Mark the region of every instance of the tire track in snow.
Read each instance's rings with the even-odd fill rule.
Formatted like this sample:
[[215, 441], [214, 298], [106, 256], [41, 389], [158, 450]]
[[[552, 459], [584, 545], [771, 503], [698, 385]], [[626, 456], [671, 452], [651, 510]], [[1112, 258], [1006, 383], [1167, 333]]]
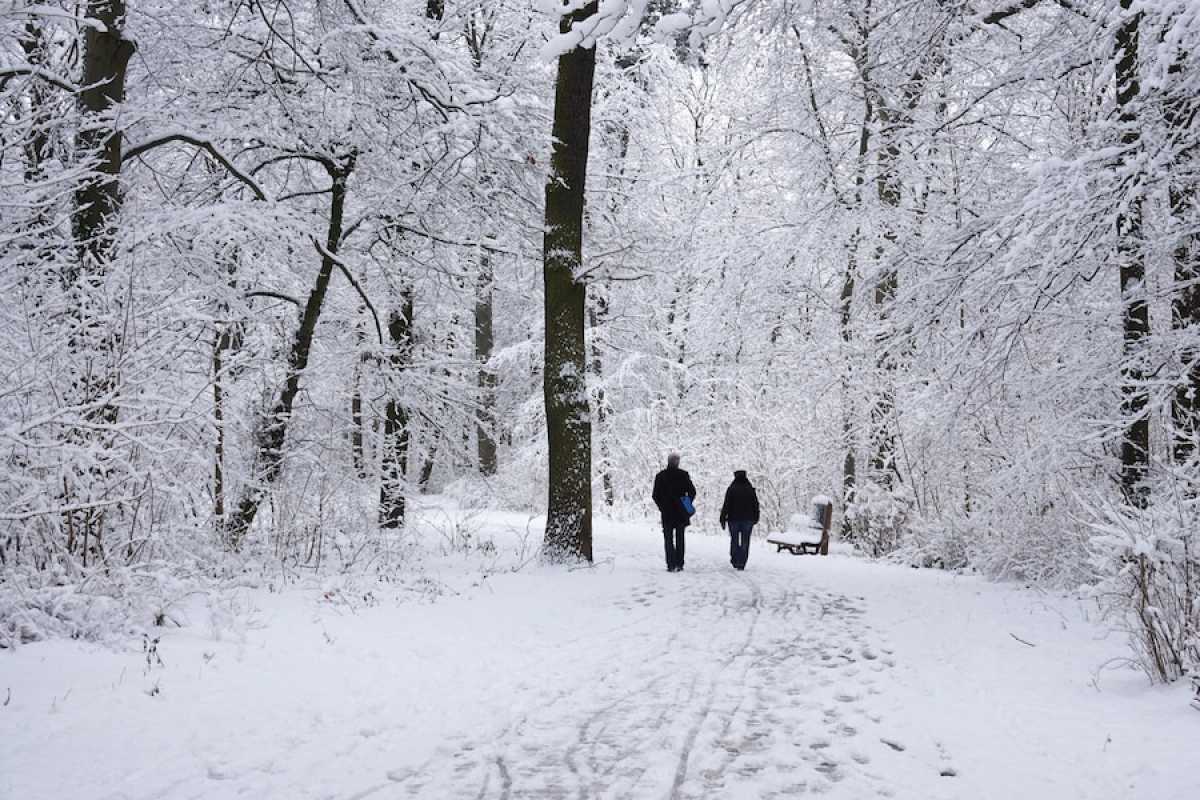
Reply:
[[[463, 740], [456, 753], [436, 755], [414, 770], [393, 774], [391, 786], [412, 796], [531, 798], [614, 798], [669, 797], [675, 800], [728, 797], [732, 780], [747, 795], [766, 798], [829, 790], [836, 783], [858, 796], [882, 792], [879, 776], [869, 771], [875, 731], [859, 733], [873, 724], [862, 702], [882, 668], [872, 630], [861, 624], [862, 610], [847, 596], [796, 583], [796, 574], [768, 568], [754, 574], [699, 569], [672, 583], [646, 572], [647, 586], [636, 588], [618, 605], [623, 621], [599, 627], [595, 636], [571, 637], [576, 646], [602, 647], [614, 654], [613, 668], [598, 679], [585, 676], [535, 703], [490, 735], [482, 730]], [[548, 644], [557, 657], [569, 658], [571, 648], [562, 640]], [[538, 692], [539, 683], [531, 682], [526, 691]], [[564, 745], [562, 733], [575, 731]]]
[[695, 723], [689, 731], [679, 755], [670, 796], [673, 800], [677, 800], [687, 777], [688, 765], [695, 742], [701, 728], [710, 715], [720, 684], [720, 676], [735, 661], [746, 654], [754, 637], [762, 611], [762, 593], [757, 581], [743, 574], [746, 583], [751, 590], [751, 600], [748, 607], [754, 612], [749, 624], [745, 638], [740, 644], [720, 665], [712, 675], [708, 695]]

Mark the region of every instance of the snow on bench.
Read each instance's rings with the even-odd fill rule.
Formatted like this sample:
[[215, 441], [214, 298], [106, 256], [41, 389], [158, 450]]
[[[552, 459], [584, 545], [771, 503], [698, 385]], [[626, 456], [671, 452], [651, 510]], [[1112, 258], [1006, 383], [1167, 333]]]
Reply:
[[770, 534], [767, 539], [768, 544], [776, 544], [778, 553], [786, 549], [794, 555], [805, 554], [816, 554], [827, 552], [828, 532], [832, 514], [832, 499], [824, 495], [819, 495], [813, 498], [813, 512], [811, 517], [800, 514], [793, 514], [789, 519], [785, 532]]

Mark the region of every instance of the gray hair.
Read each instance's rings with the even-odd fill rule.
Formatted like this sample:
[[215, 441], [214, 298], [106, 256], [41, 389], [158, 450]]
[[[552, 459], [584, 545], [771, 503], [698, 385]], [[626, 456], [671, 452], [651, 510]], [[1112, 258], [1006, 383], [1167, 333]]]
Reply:
[[677, 468], [680, 462], [680, 456], [677, 452], [673, 452], [668, 455], [667, 459], [667, 463], [668, 467]]

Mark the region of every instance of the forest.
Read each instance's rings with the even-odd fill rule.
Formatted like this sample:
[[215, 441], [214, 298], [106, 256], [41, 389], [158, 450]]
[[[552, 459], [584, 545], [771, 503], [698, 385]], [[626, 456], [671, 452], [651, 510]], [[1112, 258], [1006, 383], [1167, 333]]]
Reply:
[[867, 558], [1087, 595], [1130, 640], [1129, 657], [1156, 681], [1173, 682], [1200, 670], [1200, 4], [1187, 0], [79, 0], [3, 0], [0, 20], [0, 650], [48, 638], [96, 639], [168, 617], [172, 599], [261, 570], [286, 576], [352, 573], [390, 579], [404, 570], [414, 507], [424, 497], [536, 516], [539, 561], [579, 568], [604, 546], [592, 519], [648, 519], [652, 478], [676, 450], [701, 490], [701, 517], [735, 468], [748, 470], [763, 501], [761, 531], [779, 529], [817, 493], [835, 497], [834, 537]]

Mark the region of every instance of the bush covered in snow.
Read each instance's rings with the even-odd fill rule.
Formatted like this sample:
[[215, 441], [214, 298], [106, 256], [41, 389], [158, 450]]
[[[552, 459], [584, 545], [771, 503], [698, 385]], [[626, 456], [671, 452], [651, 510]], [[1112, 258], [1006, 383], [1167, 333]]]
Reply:
[[846, 521], [846, 539], [867, 555], [877, 557], [895, 552], [900, 546], [908, 532], [912, 516], [912, 493], [902, 484], [890, 489], [874, 483], [867, 483], [856, 489], [852, 502], [848, 503], [844, 513]]
[[1188, 675], [1200, 676], [1200, 498], [1180, 496], [1173, 502], [1160, 502], [1144, 510], [1109, 504], [1099, 507], [1092, 540], [1093, 562], [1099, 580], [1093, 590], [1117, 623], [1128, 633], [1137, 664], [1154, 680], [1169, 682]]
[[1088, 578], [1087, 564], [1090, 529], [1075, 518], [1067, 504], [1047, 504], [1036, 510], [999, 502], [973, 511], [950, 510], [916, 520], [894, 555], [896, 560], [916, 566], [969, 571], [992, 578], [1055, 586], [1077, 586]]

